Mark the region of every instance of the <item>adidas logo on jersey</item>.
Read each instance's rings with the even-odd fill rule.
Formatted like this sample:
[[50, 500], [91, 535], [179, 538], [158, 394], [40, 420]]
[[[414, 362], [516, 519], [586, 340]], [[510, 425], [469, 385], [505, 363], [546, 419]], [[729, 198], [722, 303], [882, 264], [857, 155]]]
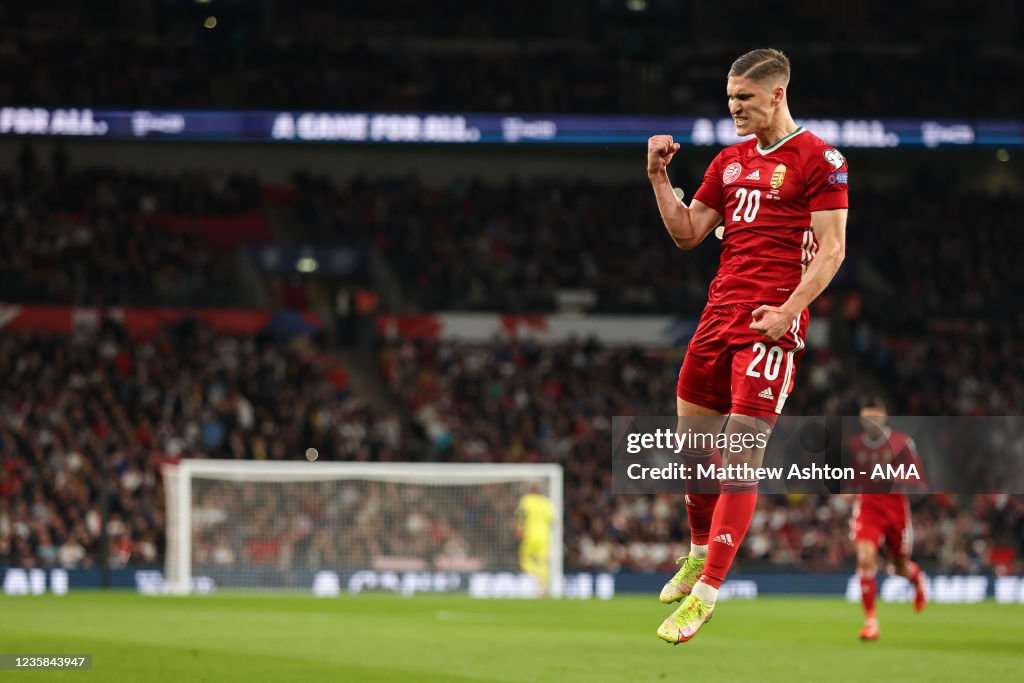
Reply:
[[733, 547], [735, 546], [731, 534], [727, 533], [725, 534], [721, 534], [712, 539], [716, 542], [722, 543]]
[[745, 180], [760, 180], [759, 169], [756, 169], [745, 177]]
[[774, 400], [774, 395], [770, 387], [769, 387], [759, 393], [758, 396], [762, 398], [770, 400]]

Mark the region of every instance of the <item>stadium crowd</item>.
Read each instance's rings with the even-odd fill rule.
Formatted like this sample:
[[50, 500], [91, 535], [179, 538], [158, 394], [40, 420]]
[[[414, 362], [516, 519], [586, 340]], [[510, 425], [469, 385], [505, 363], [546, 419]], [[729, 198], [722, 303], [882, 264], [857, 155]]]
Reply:
[[[106, 528], [114, 564], [151, 562], [162, 554], [164, 526], [158, 466], [180, 455], [241, 458], [289, 458], [311, 445], [333, 459], [561, 462], [567, 471], [567, 545], [569, 566], [665, 569], [686, 537], [678, 500], [667, 497], [638, 500], [611, 496], [606, 451], [610, 415], [671, 413], [680, 349], [605, 348], [592, 339], [551, 346], [501, 341], [486, 345], [381, 339], [380, 372], [396, 398], [396, 415], [378, 416], [346, 389], [344, 373], [307, 345], [285, 346], [271, 335], [239, 339], [189, 324], [140, 340], [110, 322], [70, 336], [5, 333], [0, 340], [2, 426], [0, 430], [0, 563], [83, 565], [97, 562], [104, 500], [109, 507]], [[410, 309], [553, 310], [561, 290], [595, 290], [597, 311], [696, 312], [719, 253], [708, 245], [680, 258], [661, 236], [652, 204], [643, 187], [576, 181], [526, 181], [495, 185], [472, 180], [434, 189], [412, 179], [333, 182], [305, 174], [295, 179], [296, 210], [313, 233], [376, 248], [397, 275]], [[1008, 237], [1021, 200], [956, 189], [941, 202], [916, 202], [927, 215], [910, 218], [896, 204], [916, 186], [854, 189], [860, 212], [851, 225], [847, 267], [829, 294], [815, 304], [814, 316], [830, 320], [828, 338], [810, 345], [787, 414], [851, 414], [862, 391], [884, 387], [901, 413], [935, 415], [1018, 415], [1024, 408], [1024, 369], [1018, 349], [1024, 318], [1011, 315], [1021, 247]], [[231, 301], [238, 291], [222, 252], [197, 233], [155, 227], [154, 216], [232, 216], [259, 208], [265, 189], [249, 177], [161, 176], [94, 170], [68, 172], [55, 154], [52, 173], [41, 173], [26, 156], [21, 173], [0, 179], [0, 288], [6, 300], [82, 303], [212, 303], [211, 290]], [[1020, 499], [919, 499], [918, 556], [950, 571], [990, 568], [1024, 556], [1024, 512]], [[742, 562], [832, 568], [850, 563], [845, 503], [836, 497], [764, 497]], [[898, 292], [911, 292], [918, 305], [897, 318], [884, 303]], [[955, 236], [968, 205], [976, 228], [969, 239]], [[412, 415], [413, 433], [403, 429], [399, 414]], [[948, 232], [953, 248], [928, 236]], [[959, 323], [943, 322], [935, 313], [959, 317]], [[443, 523], [423, 510], [427, 524]]]
[[232, 251], [208, 243], [208, 235], [196, 224], [200, 219], [237, 216], [257, 209], [262, 198], [260, 183], [243, 175], [218, 176], [196, 173], [158, 175], [95, 169], [70, 172], [61, 162], [61, 147], [55, 146], [50, 168], [44, 170], [37, 162], [35, 149], [27, 144], [22, 148], [19, 174], [0, 175], [0, 299], [25, 303], [52, 303], [113, 306], [130, 305], [230, 305], [243, 296]]
[[478, 487], [452, 486], [406, 486], [398, 482], [351, 480], [329, 480], [278, 485], [196, 478], [193, 482], [195, 501], [192, 515], [194, 572], [213, 578], [218, 586], [275, 585], [297, 585], [312, 572], [327, 568], [350, 571], [366, 570], [427, 571], [516, 570], [517, 552], [514, 525], [516, 504], [523, 491], [519, 481]]
[[[432, 187], [413, 177], [370, 180], [360, 177], [341, 183], [309, 173], [295, 173], [293, 186], [277, 193], [294, 202], [295, 218], [313, 242], [373, 248], [396, 275], [406, 310], [498, 310], [510, 312], [546, 312], [568, 308], [607, 313], [688, 312], [700, 309], [719, 259], [714, 239], [682, 256], [659, 229], [656, 208], [643, 184], [544, 179], [488, 183], [475, 178]], [[33, 148], [25, 146], [22, 172], [0, 176], [0, 297], [9, 301], [112, 305], [232, 305], [250, 292], [240, 285], [235, 244], [270, 239], [261, 211], [272, 189], [250, 175], [190, 173], [158, 175], [99, 169], [61, 170], [57, 146], [48, 172], [39, 168]], [[849, 225], [847, 261], [829, 292], [835, 310], [817, 305], [815, 313], [835, 314], [837, 326], [849, 328], [848, 338], [831, 340], [854, 347], [870, 346], [876, 333], [916, 333], [938, 310], [943, 316], [1000, 319], [984, 333], [999, 335], [1024, 279], [1017, 265], [1024, 257], [1020, 241], [1012, 239], [1014, 220], [1024, 209], [1020, 196], [957, 188], [930, 200], [923, 193], [941, 180], [932, 174], [924, 175], [894, 186], [854, 185], [850, 192], [859, 209]], [[897, 315], [886, 304], [897, 292], [912, 296], [917, 305]], [[689, 168], [679, 182], [696, 181], [699, 172]], [[851, 306], [841, 298], [852, 291], [861, 302]], [[973, 225], [970, 235], [957, 228], [968, 221]], [[249, 234], [232, 236], [240, 224]]]
[[[0, 341], [0, 358], [7, 381], [0, 393], [4, 422], [0, 431], [0, 563], [24, 566], [93, 566], [99, 559], [101, 534], [106, 532], [110, 565], [147, 564], [162, 559], [165, 524], [159, 466], [182, 456], [288, 460], [312, 443], [329, 459], [386, 461], [422, 458], [470, 462], [559, 462], [565, 467], [567, 567], [665, 571], [682, 551], [687, 532], [679, 496], [614, 496], [611, 484], [609, 414], [660, 414], [675, 382], [680, 351], [604, 347], [592, 340], [547, 347], [524, 342], [497, 342], [487, 345], [395, 340], [381, 347], [382, 370], [405, 408], [414, 415], [423, 435], [403, 435], [397, 415], [378, 416], [348, 390], [344, 373], [316, 348], [300, 340], [285, 345], [269, 337], [235, 338], [188, 323], [149, 339], [131, 340], [122, 328], [107, 322], [100, 329], [67, 337], [7, 333]], [[915, 498], [915, 555], [929, 567], [946, 571], [1009, 570], [1024, 553], [1024, 502], [1018, 497], [936, 495]], [[332, 489], [317, 495], [359, 502], [367, 524], [353, 526], [353, 546], [369, 558], [418, 557], [425, 567], [495, 565], [501, 561], [466, 522], [441, 498], [399, 508], [400, 496], [380, 494], [378, 498]], [[851, 563], [848, 502], [839, 496], [793, 494], [763, 496], [741, 559], [744, 566], [784, 566], [839, 571]], [[297, 509], [269, 506], [267, 514], [245, 517], [246, 533], [227, 539], [225, 527], [214, 525], [198, 537], [197, 558], [219, 568], [242, 566], [254, 557], [257, 566], [304, 566], [316, 558], [352, 562], [355, 550], [340, 557], [336, 538], [324, 534], [331, 506], [305, 491]], [[428, 528], [443, 544], [379, 541], [372, 531], [386, 522], [414, 534]], [[480, 510], [469, 516], [477, 526], [511, 525], [513, 515]], [[234, 491], [197, 502], [227, 515]], [[294, 538], [282, 525], [296, 525], [308, 531]]]
[[[720, 255], [711, 236], [703, 246], [680, 256], [663, 233], [650, 191], [641, 183], [614, 183], [550, 178], [500, 183], [469, 180], [432, 188], [413, 176], [378, 180], [358, 178], [342, 183], [307, 174], [296, 177], [298, 211], [304, 223], [319, 225], [320, 235], [346, 235], [349, 240], [376, 248], [399, 277], [407, 309], [429, 311], [442, 309], [542, 312], [575, 306], [598, 313], [688, 312], [701, 310]], [[939, 198], [925, 196], [926, 189], [942, 182], [935, 174], [924, 173], [912, 180], [888, 185], [853, 184], [850, 198], [859, 209], [850, 219], [846, 262], [829, 291], [830, 298], [852, 291], [864, 301], [854, 308], [836, 303], [836, 313], [847, 316], [851, 343], [865, 344], [867, 331], [855, 329], [865, 319], [892, 331], [916, 331], [937, 311], [944, 316], [1002, 316], [1013, 307], [1014, 292], [1024, 285], [1018, 264], [1024, 257], [1020, 241], [1012, 238], [1016, 218], [1024, 208], [1021, 197], [1007, 193], [991, 195], [967, 188], [953, 188]], [[885, 303], [898, 293], [910, 294], [918, 305], [898, 315]], [[680, 171], [678, 183], [699, 182], [701, 170]], [[959, 228], [970, 222], [970, 234]]]
[[86, 566], [101, 562], [101, 538], [106, 537], [112, 566], [152, 563], [163, 555], [165, 524], [160, 465], [185, 456], [243, 459], [283, 459], [295, 457], [310, 446], [349, 460], [397, 460], [402, 436], [394, 415], [377, 415], [349, 389], [345, 370], [302, 336], [290, 342], [267, 334], [245, 337], [217, 333], [189, 320], [149, 338], [133, 338], [119, 325], [106, 320], [97, 329], [80, 329], [69, 335], [4, 332], [0, 339], [0, 465], [0, 564]]
[[707, 281], [700, 278], [713, 270], [718, 252], [701, 249], [694, 267], [680, 272], [657, 227], [657, 211], [641, 184], [601, 184], [585, 181], [568, 182], [550, 179], [490, 184], [472, 180], [433, 188], [412, 177], [371, 181], [360, 178], [338, 185], [323, 178], [305, 177], [298, 184], [302, 215], [317, 213], [338, 234], [345, 234], [373, 245], [400, 276], [405, 299], [412, 310], [466, 310], [551, 311], [558, 307], [560, 292], [588, 290], [595, 296], [594, 309], [605, 312], [676, 310], [696, 305], [705, 294]]

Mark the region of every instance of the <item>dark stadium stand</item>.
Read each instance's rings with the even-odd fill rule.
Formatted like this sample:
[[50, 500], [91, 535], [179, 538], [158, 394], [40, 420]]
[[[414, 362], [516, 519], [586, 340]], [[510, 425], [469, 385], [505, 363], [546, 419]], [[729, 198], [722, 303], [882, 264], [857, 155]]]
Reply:
[[[203, 29], [207, 9], [190, 3], [155, 2], [144, 12], [99, 11], [69, 2], [7, 7], [0, 74], [0, 100], [11, 104], [188, 108], [290, 108], [297, 109], [563, 112], [719, 115], [724, 109], [725, 72], [732, 57], [763, 40], [745, 2], [697, 3], [645, 2], [643, 11], [629, 11], [623, 2], [517, 3], [498, 9], [465, 2], [369, 4], [286, 3], [280, 0], [255, 7], [237, 2], [218, 2], [219, 28]], [[971, 12], [958, 3], [830, 4], [803, 2], [800, 13], [772, 22], [771, 41], [791, 55], [797, 71], [791, 90], [802, 116], [1014, 117], [1020, 114], [1019, 97], [990, 95], [1024, 78], [1024, 64], [1013, 44], [1013, 29], [995, 12]], [[907, 87], [905, 74], [914, 74], [942, 87]], [[857, 89], [833, 85], [858, 83]]]
[[236, 305], [246, 300], [233, 249], [239, 242], [266, 242], [269, 236], [259, 208], [262, 200], [259, 183], [240, 175], [219, 177], [203, 174], [147, 175], [98, 169], [84, 171], [42, 170], [35, 161], [34, 147], [23, 146], [19, 176], [0, 176], [0, 299], [25, 303], [69, 303], [91, 305]]

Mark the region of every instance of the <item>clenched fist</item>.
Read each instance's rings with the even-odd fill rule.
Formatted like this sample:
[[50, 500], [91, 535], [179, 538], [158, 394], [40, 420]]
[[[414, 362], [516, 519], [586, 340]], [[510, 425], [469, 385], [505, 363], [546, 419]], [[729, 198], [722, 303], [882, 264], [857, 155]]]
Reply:
[[752, 321], [749, 328], [759, 332], [765, 337], [773, 341], [778, 340], [786, 334], [799, 314], [794, 315], [781, 307], [763, 305], [752, 311]]
[[649, 138], [648, 143], [647, 171], [649, 176], [653, 176], [664, 171], [676, 152], [680, 149], [680, 144], [674, 142], [671, 135], [656, 135]]

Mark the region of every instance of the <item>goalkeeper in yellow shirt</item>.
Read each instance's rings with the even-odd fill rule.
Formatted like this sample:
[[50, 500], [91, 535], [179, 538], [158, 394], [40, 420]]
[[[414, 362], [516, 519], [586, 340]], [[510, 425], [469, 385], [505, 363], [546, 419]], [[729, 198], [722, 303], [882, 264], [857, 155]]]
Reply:
[[531, 485], [528, 492], [519, 501], [516, 517], [516, 535], [520, 542], [520, 568], [537, 581], [540, 595], [545, 595], [549, 587], [549, 554], [552, 526], [556, 518], [554, 507], [550, 499], [540, 493], [540, 488], [536, 485]]

